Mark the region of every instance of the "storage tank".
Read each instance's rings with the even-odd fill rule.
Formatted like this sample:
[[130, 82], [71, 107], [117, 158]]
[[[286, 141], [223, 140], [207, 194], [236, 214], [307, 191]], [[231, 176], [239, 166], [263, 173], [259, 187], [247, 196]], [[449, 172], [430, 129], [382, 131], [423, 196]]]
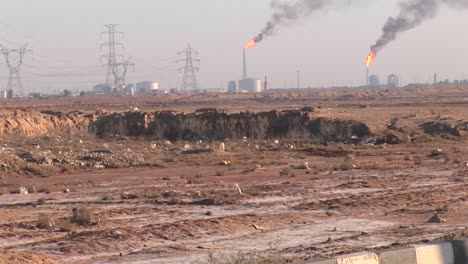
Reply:
[[154, 93], [159, 91], [159, 83], [150, 81], [144, 81], [136, 84], [136, 90], [138, 94], [145, 94]]
[[255, 93], [261, 93], [262, 89], [262, 84], [261, 80], [250, 78], [249, 78], [239, 81], [239, 90], [244, 90], [248, 92]]
[[159, 83], [154, 82], [152, 83], [151, 92], [154, 93], [159, 91]]
[[111, 87], [107, 84], [99, 84], [92, 87], [92, 90], [94, 94], [106, 94], [110, 93], [111, 89]]
[[235, 81], [230, 81], [228, 84], [227, 91], [230, 93], [236, 93], [237, 91], [237, 82]]

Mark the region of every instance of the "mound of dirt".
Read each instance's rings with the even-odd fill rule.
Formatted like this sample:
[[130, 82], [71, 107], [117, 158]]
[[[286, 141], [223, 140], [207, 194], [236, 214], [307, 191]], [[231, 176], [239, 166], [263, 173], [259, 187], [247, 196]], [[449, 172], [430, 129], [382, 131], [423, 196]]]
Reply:
[[434, 121], [432, 122], [427, 122], [421, 125], [421, 127], [425, 133], [433, 135], [433, 136], [444, 135], [461, 136], [461, 132], [458, 126], [446, 122], [440, 121]]
[[6, 111], [0, 112], [0, 136], [18, 136], [37, 137], [52, 133], [59, 134], [64, 132], [71, 133], [85, 131], [87, 131], [90, 119], [80, 112], [61, 113], [51, 112], [42, 112], [23, 110], [17, 110], [13, 111]]
[[251, 139], [300, 138], [313, 139], [320, 142], [348, 142], [356, 139], [363, 139], [372, 135], [368, 125], [354, 120], [345, 120], [322, 117], [314, 118], [313, 113], [296, 110], [286, 111], [275, 111], [255, 113], [245, 112], [229, 114], [213, 109], [198, 111], [191, 114], [164, 112], [149, 113], [141, 112], [129, 112], [102, 116], [91, 125], [91, 131], [100, 138], [119, 136], [130, 137], [141, 137], [150, 136], [161, 140], [166, 139], [173, 141], [180, 140], [211, 140], [240, 139], [244, 137]]

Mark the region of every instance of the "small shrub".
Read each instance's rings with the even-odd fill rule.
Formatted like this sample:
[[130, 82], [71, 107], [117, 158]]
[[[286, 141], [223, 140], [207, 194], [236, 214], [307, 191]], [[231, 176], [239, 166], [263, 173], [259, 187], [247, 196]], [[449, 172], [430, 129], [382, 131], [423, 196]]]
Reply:
[[133, 193], [127, 192], [121, 194], [121, 199], [126, 200], [138, 199], [138, 195]]
[[343, 171], [349, 171], [354, 169], [355, 165], [351, 162], [343, 162], [342, 164], [341, 162], [339, 169]]
[[31, 164], [23, 167], [22, 170], [27, 173], [32, 174], [36, 176], [47, 177], [53, 174], [55, 174], [54, 173], [53, 169], [50, 168], [45, 166], [31, 165]]
[[352, 170], [356, 168], [356, 158], [354, 155], [350, 154], [348, 154], [345, 158], [343, 162], [340, 164], [339, 169], [344, 171], [348, 171]]
[[77, 225], [86, 226], [93, 225], [97, 223], [96, 219], [94, 215], [94, 211], [90, 208], [86, 207], [83, 207], [79, 208], [73, 208], [72, 213], [71, 222], [77, 224]]
[[60, 167], [60, 173], [65, 173], [70, 171], [75, 167], [68, 165], [63, 165], [61, 166]]
[[419, 156], [417, 156], [413, 158], [413, 161], [415, 165], [421, 165], [422, 163], [422, 158]]
[[70, 220], [71, 219], [66, 218], [65, 219], [61, 219], [56, 221], [56, 225], [59, 229], [60, 232], [68, 232], [73, 231], [73, 225]]
[[345, 158], [344, 162], [352, 162], [354, 163], [356, 161], [356, 157], [354, 155], [350, 154], [348, 154]]
[[43, 193], [50, 194], [50, 190], [47, 188], [40, 188], [38, 191], [38, 193]]
[[32, 193], [30, 194], [35, 193], [36, 193], [36, 187], [35, 186], [31, 186], [29, 187], [28, 188], [28, 193]]
[[10, 190], [10, 192], [8, 193], [13, 194], [20, 194], [21, 192], [22, 191], [18, 188]]
[[405, 155], [404, 158], [405, 161], [412, 161], [413, 159], [414, 158], [410, 155]]
[[168, 205], [178, 205], [182, 204], [182, 201], [178, 198], [174, 197], [172, 198], [168, 201]]
[[243, 170], [242, 173], [245, 174], [252, 172], [255, 172], [257, 168], [256, 166], [252, 166], [250, 167], [249, 167]]
[[442, 155], [443, 154], [443, 150], [441, 149], [435, 149], [433, 150], [432, 150], [429, 156], [430, 157], [438, 157]]
[[42, 229], [51, 229], [55, 228], [56, 224], [55, 220], [49, 215], [44, 214], [40, 214], [38, 219], [37, 228]]
[[223, 171], [216, 171], [216, 176], [224, 176], [225, 172]]
[[200, 184], [203, 182], [198, 178], [200, 177], [190, 177], [192, 178], [188, 178], [186, 181], [187, 184]]
[[291, 169], [289, 168], [285, 168], [280, 171], [280, 175], [285, 176], [291, 176], [293, 173]]

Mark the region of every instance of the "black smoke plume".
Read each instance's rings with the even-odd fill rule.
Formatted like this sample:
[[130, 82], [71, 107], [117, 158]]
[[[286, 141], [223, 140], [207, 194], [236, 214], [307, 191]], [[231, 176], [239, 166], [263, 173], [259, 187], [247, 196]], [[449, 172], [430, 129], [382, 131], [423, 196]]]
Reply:
[[397, 38], [400, 33], [410, 30], [422, 24], [428, 20], [436, 17], [441, 5], [445, 4], [455, 8], [468, 8], [468, 0], [411, 0], [400, 3], [400, 11], [398, 16], [388, 18], [382, 30], [383, 32], [381, 36], [371, 48], [371, 51], [377, 53], [386, 46]]
[[254, 38], [255, 42], [259, 42], [263, 40], [263, 39], [276, 33], [279, 27], [283, 25], [286, 25], [309, 16], [315, 12], [325, 7], [335, 0], [298, 0], [291, 2], [285, 3], [279, 0], [272, 0], [270, 5], [274, 12], [271, 18], [261, 32], [261, 33]]

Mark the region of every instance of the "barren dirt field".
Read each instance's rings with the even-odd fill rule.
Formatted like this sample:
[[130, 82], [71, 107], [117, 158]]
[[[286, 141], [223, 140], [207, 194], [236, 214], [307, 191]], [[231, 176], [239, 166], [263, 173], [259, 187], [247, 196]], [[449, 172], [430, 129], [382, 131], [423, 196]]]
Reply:
[[165, 95], [144, 98], [108, 97], [82, 97], [40, 100], [6, 100], [0, 102], [0, 220], [0, 263], [217, 263], [213, 260], [246, 254], [278, 257], [280, 263], [299, 263], [353, 252], [398, 247], [430, 241], [468, 237], [468, 88], [424, 88], [384, 90], [368, 89], [303, 91], [250, 95]]

